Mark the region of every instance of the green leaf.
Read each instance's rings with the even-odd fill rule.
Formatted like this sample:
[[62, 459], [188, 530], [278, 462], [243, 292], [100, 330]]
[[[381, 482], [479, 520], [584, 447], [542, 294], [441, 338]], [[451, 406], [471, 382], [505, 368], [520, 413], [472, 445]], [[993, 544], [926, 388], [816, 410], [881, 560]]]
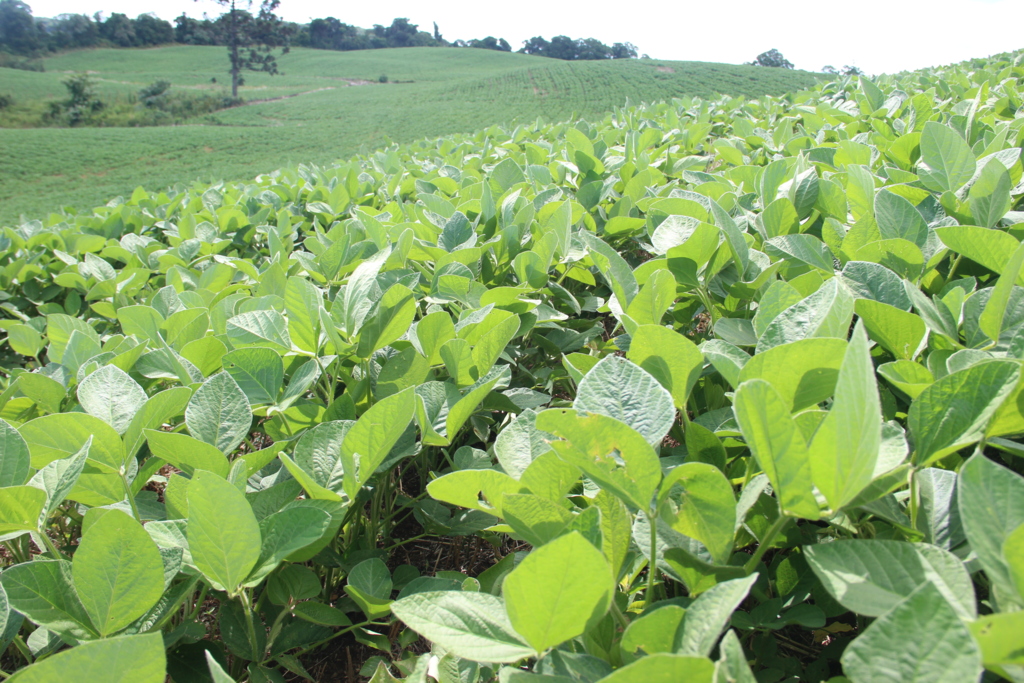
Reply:
[[689, 683], [712, 683], [714, 676], [714, 663], [708, 658], [680, 654], [658, 653], [638, 659], [633, 663], [616, 670], [611, 674], [601, 679], [601, 683], [635, 683], [641, 681], [645, 683], [678, 683], [682, 681]]
[[765, 352], [756, 354], [740, 369], [738, 384], [749, 380], [760, 379], [769, 382], [783, 400], [782, 405], [792, 413], [807, 408], [825, 400], [833, 395], [838, 377], [838, 371], [844, 357], [847, 344], [845, 339], [807, 339], [774, 347]]
[[844, 671], [853, 683], [958, 683], [978, 680], [982, 672], [981, 654], [977, 645], [955, 611], [931, 583], [925, 583], [869, 626], [844, 652], [841, 659]]
[[503, 589], [509, 618], [516, 631], [522, 635], [538, 654], [565, 641], [582, 634], [606, 613], [610, 606], [614, 585], [610, 568], [602, 553], [577, 532], [570, 532], [530, 553], [504, 580]]
[[925, 124], [921, 139], [921, 162], [918, 168], [918, 174], [927, 188], [937, 192], [956, 191], [973, 177], [976, 169], [976, 159], [966, 141], [953, 128], [934, 121], [930, 121]]
[[592, 258], [596, 264], [601, 274], [615, 295], [621, 308], [626, 311], [639, 291], [639, 286], [630, 266], [613, 248], [599, 238], [588, 232], [584, 231], [579, 233]]
[[996, 283], [988, 300], [978, 319], [978, 326], [996, 345], [1003, 330], [1011, 294], [1024, 266], [1024, 244], [1019, 244]]
[[375, 314], [361, 328], [359, 338], [358, 355], [363, 358], [369, 358], [373, 352], [391, 344], [406, 333], [416, 314], [416, 299], [411, 290], [400, 284], [395, 284], [386, 291], [378, 303]]
[[440, 350], [447, 341], [455, 338], [455, 329], [450, 316], [446, 311], [436, 311], [425, 316], [416, 323], [415, 327], [416, 339], [419, 343], [419, 347], [431, 366], [437, 365], [442, 362]]
[[963, 465], [959, 473], [957, 490], [959, 511], [966, 535], [991, 584], [999, 602], [1005, 601], [1024, 608], [1024, 597], [1017, 594], [1015, 581], [1003, 551], [1007, 539], [1024, 521], [1024, 478], [980, 454], [975, 454]]
[[114, 429], [100, 419], [84, 413], [62, 413], [37, 418], [22, 425], [18, 430], [30, 449], [32, 467], [38, 469], [55, 460], [65, 458], [80, 451], [83, 445], [91, 438], [91, 446], [88, 459], [116, 473], [125, 461], [125, 451], [120, 437]]
[[984, 615], [968, 624], [968, 628], [981, 650], [983, 664], [986, 669], [1011, 681], [1020, 681], [1024, 660], [1024, 654], [1020, 646], [1020, 635], [1024, 630], [1024, 611]]
[[229, 319], [226, 324], [227, 337], [234, 348], [254, 346], [266, 346], [283, 352], [291, 350], [292, 346], [287, 322], [282, 314], [274, 310], [255, 310], [242, 313]]
[[648, 510], [661, 479], [661, 469], [658, 457], [642, 435], [618, 420], [599, 414], [587, 414], [568, 409], [550, 409], [537, 414], [537, 427], [561, 439], [551, 442], [551, 446], [562, 459], [580, 469], [597, 484], [636, 509]]
[[189, 507], [187, 532], [189, 548], [195, 565], [215, 588], [233, 594], [255, 566], [261, 555], [261, 534], [259, 525], [245, 497], [235, 486], [215, 474], [200, 470], [188, 486], [187, 497]]
[[625, 313], [640, 325], [660, 325], [662, 318], [674, 302], [676, 291], [676, 280], [668, 270], [657, 270], [647, 281], [630, 304]]
[[1007, 535], [1003, 548], [1003, 556], [1009, 569], [1010, 574], [1016, 584], [1018, 596], [1024, 599], [1024, 523]]
[[0, 536], [6, 536], [31, 531], [35, 531], [39, 528], [40, 519], [47, 501], [47, 493], [43, 490], [34, 486], [20, 485], [0, 488]]
[[914, 205], [905, 198], [888, 190], [882, 189], [875, 196], [875, 212], [879, 230], [883, 239], [903, 239], [913, 243], [923, 249], [927, 241], [929, 230], [924, 218]]
[[980, 363], [942, 377], [923, 391], [913, 402], [908, 412], [907, 425], [915, 443], [913, 462], [918, 467], [923, 467], [982, 438], [990, 420], [999, 406], [1014, 388], [1021, 373], [1019, 362], [994, 360]]
[[972, 621], [976, 616], [976, 601], [972, 582], [962, 562], [954, 555], [934, 545], [888, 540], [866, 540], [854, 539], [807, 546], [805, 552], [809, 564], [823, 585], [838, 602], [851, 611], [870, 617], [879, 617], [923, 585], [930, 582], [944, 597], [961, 618]]
[[810, 445], [812, 481], [824, 496], [832, 510], [837, 511], [843, 508], [871, 483], [881, 443], [882, 418], [880, 402], [866, 334], [862, 324], [858, 323], [849, 342], [839, 373], [833, 405], [818, 429]]
[[525, 494], [505, 493], [501, 505], [502, 515], [513, 531], [533, 546], [540, 546], [551, 541], [561, 534], [573, 519], [573, 515], [555, 502], [537, 495]]
[[321, 510], [308, 507], [295, 507], [281, 510], [266, 517], [259, 524], [262, 539], [259, 557], [253, 569], [245, 580], [244, 586], [256, 586], [288, 556], [316, 542], [324, 535], [331, 523], [331, 515]]
[[608, 416], [624, 423], [640, 434], [652, 445], [659, 445], [675, 421], [675, 410], [671, 394], [653, 377], [637, 365], [619, 356], [607, 356], [591, 369], [579, 384], [573, 407], [578, 411]]
[[445, 429], [447, 438], [451, 440], [455, 438], [458, 432], [492, 390], [500, 378], [496, 377], [478, 386], [458, 400], [449, 407], [449, 412], [445, 420]]
[[184, 434], [147, 429], [143, 432], [147, 440], [151, 453], [156, 457], [190, 475], [199, 470], [205, 470], [216, 473], [220, 477], [227, 478], [231, 464], [222, 452], [214, 446]]
[[192, 390], [187, 387], [174, 387], [160, 392], [152, 396], [135, 415], [123, 438], [127, 457], [134, 457], [145, 440], [144, 429], [156, 429], [182, 414], [192, 394]]
[[47, 658], [20, 671], [9, 679], [18, 683], [63, 683], [67, 681], [69, 672], [73, 672], [74, 680], [78, 683], [163, 683], [166, 678], [166, 658], [162, 636], [159, 632], [113, 638], [83, 644]]
[[750, 667], [745, 653], [735, 631], [729, 629], [723, 637], [719, 646], [720, 658], [715, 667], [715, 683], [756, 683], [756, 678]]
[[983, 166], [979, 175], [972, 185], [968, 194], [970, 211], [975, 223], [986, 228], [994, 228], [1004, 216], [1012, 207], [1011, 191], [1013, 183], [1005, 165], [998, 159], [992, 158]]
[[536, 428], [537, 413], [531, 409], [526, 409], [505, 426], [498, 434], [494, 443], [495, 456], [505, 472], [515, 479], [519, 479], [533, 461], [543, 454], [552, 451], [547, 439], [551, 436]]
[[320, 307], [323, 303], [323, 296], [313, 283], [301, 277], [289, 277], [285, 289], [285, 307], [288, 318], [288, 327], [289, 335], [294, 345], [299, 349], [314, 354], [318, 351], [319, 345], [321, 322], [318, 315]]
[[898, 359], [913, 360], [921, 350], [927, 333], [925, 322], [918, 316], [887, 304], [867, 299], [858, 299], [855, 305], [855, 311], [863, 322], [871, 339], [877, 342]]
[[74, 556], [72, 572], [74, 585], [83, 605], [98, 633], [104, 637], [122, 629], [147, 612], [162, 597], [164, 588], [163, 563], [158, 547], [138, 522], [123, 512], [111, 509], [88, 527]]
[[685, 410], [688, 397], [703, 368], [704, 362], [703, 355], [696, 345], [684, 336], [670, 329], [656, 325], [641, 325], [632, 334], [627, 358], [652, 376], [671, 394], [675, 407], [680, 410]]
[[252, 421], [252, 412], [246, 395], [228, 373], [222, 372], [212, 376], [194, 393], [185, 410], [185, 422], [192, 436], [216, 447], [226, 454], [231, 453], [248, 434]]
[[[1003, 273], [1010, 259], [1019, 247], [1019, 241], [1006, 232], [974, 226], [964, 226], [959, 225], [937, 228], [936, 233], [944, 244], [952, 250], [996, 273]], [[1024, 284], [1018, 279], [1017, 284]]]
[[801, 301], [786, 309], [773, 319], [757, 341], [757, 354], [781, 345], [805, 339], [823, 337], [840, 338], [845, 339], [854, 313], [854, 297], [839, 278], [832, 278], [824, 284], [815, 292]]
[[723, 630], [727, 627], [732, 614], [746, 597], [757, 578], [757, 574], [721, 582], [701, 594], [687, 609], [682, 628], [677, 634], [677, 643], [674, 651], [681, 654], [706, 656], [710, 654]]
[[4, 420], [0, 419], [0, 488], [22, 485], [28, 480], [31, 460], [29, 447], [20, 433]]
[[74, 588], [72, 577], [72, 563], [66, 561], [37, 560], [9, 567], [0, 576], [0, 580], [7, 595], [11, 608], [23, 614], [33, 622], [59, 634], [66, 634], [77, 639], [92, 639], [97, 635], [90, 624], [89, 617]]
[[514, 630], [506, 613], [503, 600], [485, 592], [435, 591], [414, 594], [394, 602], [391, 606], [393, 613], [412, 629], [456, 656], [483, 663], [510, 663], [534, 656], [535, 652]]
[[744, 381], [736, 390], [733, 409], [746, 442], [761, 468], [769, 478], [783, 512], [788, 515], [814, 520], [820, 517], [819, 506], [813, 492], [811, 463], [805, 439], [786, 407], [786, 402], [772, 385], [762, 379]]
[[354, 498], [360, 487], [367, 482], [391, 450], [413, 418], [417, 398], [412, 387], [379, 401], [363, 414], [345, 436], [341, 450], [341, 460], [344, 470], [344, 487], [350, 498]]
[[[44, 490], [46, 495], [46, 504], [39, 518], [39, 528], [43, 527], [53, 511], [76, 489], [76, 485], [81, 479], [88, 458], [92, 450], [92, 437], [88, 437], [79, 451], [72, 456], [53, 461], [35, 473], [29, 481], [29, 485]], [[119, 502], [123, 499], [119, 497], [107, 502]]]
[[[736, 513], [736, 502], [731, 483], [716, 466], [700, 462], [687, 462], [673, 469], [662, 484], [659, 498], [664, 501], [659, 505], [664, 519], [678, 532], [703, 543], [717, 563], [726, 564], [732, 552]], [[672, 491], [676, 485], [682, 490], [681, 497], [677, 506]]]
[[243, 392], [251, 405], [274, 404], [283, 385], [284, 367], [281, 357], [277, 351], [266, 347], [254, 347], [235, 350], [224, 355], [222, 359], [223, 367]]
[[348, 577], [348, 583], [345, 589], [348, 594], [360, 607], [369, 620], [382, 618], [390, 612], [390, 597], [393, 590], [393, 584], [390, 572], [384, 562], [378, 558], [372, 558], [359, 563], [353, 568]]
[[102, 419], [121, 435], [126, 431], [134, 416], [141, 408], [148, 398], [142, 387], [126, 373], [113, 365], [107, 365], [92, 373], [81, 382], [77, 392], [79, 401], [86, 412]]
[[676, 605], [666, 605], [649, 611], [630, 622], [623, 635], [620, 645], [624, 652], [635, 655], [639, 653], [649, 655], [657, 653], [671, 653], [675, 649], [677, 632], [682, 624], [686, 609]]
[[476, 510], [496, 516], [502, 516], [501, 504], [505, 493], [517, 493], [523, 488], [519, 483], [504, 473], [489, 469], [471, 469], [451, 472], [428, 483], [427, 491], [434, 499], [469, 509]]

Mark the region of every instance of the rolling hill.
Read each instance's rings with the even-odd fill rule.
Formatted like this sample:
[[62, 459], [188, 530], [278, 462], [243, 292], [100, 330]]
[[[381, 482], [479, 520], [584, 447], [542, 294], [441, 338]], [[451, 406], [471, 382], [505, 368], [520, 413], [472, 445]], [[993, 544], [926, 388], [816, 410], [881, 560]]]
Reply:
[[[638, 60], [603, 62], [565, 62], [524, 55], [456, 48], [409, 48], [346, 52], [297, 49], [279, 59], [282, 76], [248, 75], [241, 94], [248, 103], [178, 126], [142, 128], [73, 128], [0, 129], [0, 224], [9, 224], [69, 205], [81, 207], [98, 205], [141, 186], [154, 190], [180, 183], [245, 178], [297, 163], [323, 164], [388, 144], [534, 119], [559, 120], [573, 116], [592, 117], [629, 102], [661, 100], [685, 95], [706, 97], [716, 93], [752, 97], [782, 94], [810, 86], [816, 77], [812, 73], [712, 63]], [[60, 98], [64, 93], [63, 80], [69, 73], [89, 72], [103, 97], [128, 96], [154, 81], [166, 79], [176, 87], [219, 92], [226, 80], [223, 48], [175, 46], [151, 49], [78, 51], [45, 59], [46, 73], [0, 69], [0, 91], [21, 100]]]

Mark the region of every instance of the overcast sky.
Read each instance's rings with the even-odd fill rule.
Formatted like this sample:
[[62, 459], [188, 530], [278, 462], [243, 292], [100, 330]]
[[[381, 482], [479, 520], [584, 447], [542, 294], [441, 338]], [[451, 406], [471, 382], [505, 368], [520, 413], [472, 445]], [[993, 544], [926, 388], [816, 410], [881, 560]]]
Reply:
[[[819, 0], [786, 0], [776, 3], [748, 0], [687, 2], [679, 0], [583, 3], [554, 0], [518, 0], [513, 3], [493, 3], [476, 0], [395, 0], [385, 3], [328, 4], [311, 0], [282, 0], [278, 13], [290, 21], [306, 22], [315, 17], [333, 16], [346, 23], [364, 27], [390, 23], [394, 17], [406, 17], [428, 32], [436, 21], [446, 40], [478, 38], [490, 35], [507, 39], [516, 50], [531, 36], [594, 37], [606, 43], [630, 41], [653, 58], [740, 63], [754, 59], [761, 52], [775, 47], [799, 68], [817, 71], [824, 65], [855, 65], [872, 74], [940, 65], [1024, 47], [1024, 0], [860, 0], [856, 2], [830, 2]], [[135, 0], [28, 0], [36, 17], [66, 13], [122, 12], [133, 17], [150, 8], [156, 15], [171, 20], [183, 12], [199, 18], [205, 12], [215, 16], [223, 10], [212, 0], [166, 0], [149, 4]]]

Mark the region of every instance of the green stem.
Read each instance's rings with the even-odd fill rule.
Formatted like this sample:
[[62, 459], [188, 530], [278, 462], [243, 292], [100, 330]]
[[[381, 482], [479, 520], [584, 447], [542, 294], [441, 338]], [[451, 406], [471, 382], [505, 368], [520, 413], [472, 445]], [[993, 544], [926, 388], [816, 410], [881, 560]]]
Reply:
[[299, 657], [327, 643], [336, 638], [346, 634], [356, 629], [371, 625], [376, 622], [369, 620], [342, 629], [334, 633], [330, 636], [308, 647], [293, 653], [294, 656]]
[[656, 515], [648, 514], [648, 519], [650, 531], [650, 554], [648, 572], [647, 589], [645, 595], [645, 607], [650, 606], [654, 600], [654, 594], [657, 571], [657, 538]]
[[744, 571], [748, 575], [754, 572], [758, 564], [776, 538], [793, 520], [790, 518], [780, 514], [779, 518], [768, 529], [754, 554], [751, 558], [744, 566]]
[[[246, 624], [251, 646], [255, 648], [258, 641], [256, 636], [256, 632], [253, 622], [253, 614], [250, 603], [250, 599], [248, 593], [243, 589], [239, 596], [240, 601], [243, 607], [246, 619]], [[256, 653], [254, 650], [254, 654], [258, 654], [261, 663], [265, 653]]]
[[196, 600], [195, 605], [188, 617], [188, 620], [192, 620], [196, 618], [202, 607], [203, 606], [209, 586], [204, 582]]
[[613, 598], [611, 605], [611, 611], [616, 621], [623, 630], [627, 629], [629, 622]]
[[131, 486], [126, 477], [126, 473], [123, 466], [120, 471], [120, 476], [125, 492], [127, 498], [134, 517], [141, 525], [142, 523], [142, 519], [134, 497], [132, 494]]
[[952, 281], [958, 267], [960, 263], [962, 258], [962, 254], [958, 254], [956, 258], [953, 262], [951, 266], [950, 270], [946, 277], [946, 282], [948, 283]]
[[38, 535], [43, 541], [46, 546], [48, 551], [53, 555], [54, 559], [66, 559], [66, 557], [59, 551], [45, 532], [40, 532]]
[[31, 652], [20, 635], [17, 635], [12, 642], [20, 653], [26, 660], [30, 666], [34, 661], [34, 658]]
[[915, 467], [911, 468], [908, 474], [909, 486], [909, 494], [908, 509], [910, 520], [910, 527], [916, 530], [918, 527], [917, 522], [919, 506], [918, 501], [918, 487]]

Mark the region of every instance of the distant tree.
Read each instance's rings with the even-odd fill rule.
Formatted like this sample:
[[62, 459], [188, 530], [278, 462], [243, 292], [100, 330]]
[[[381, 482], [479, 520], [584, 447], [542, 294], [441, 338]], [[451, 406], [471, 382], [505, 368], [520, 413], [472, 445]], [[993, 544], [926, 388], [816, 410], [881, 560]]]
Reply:
[[110, 17], [99, 26], [100, 37], [119, 47], [133, 47], [136, 43], [136, 38], [135, 29], [132, 21], [125, 14], [119, 13], [113, 13]]
[[440, 43], [444, 42], [442, 35], [440, 34], [438, 26], [436, 22], [433, 22], [433, 34], [434, 40]]
[[218, 4], [229, 9], [219, 19], [224, 32], [224, 43], [227, 47], [230, 67], [229, 72], [232, 78], [232, 97], [237, 99], [238, 87], [244, 84], [243, 71], [263, 72], [274, 76], [279, 73], [274, 49], [281, 48], [284, 55], [289, 51], [289, 34], [282, 20], [275, 13], [280, 0], [262, 0], [257, 16], [251, 15], [252, 0], [217, 0]]
[[511, 47], [504, 38], [497, 39], [492, 36], [488, 36], [483, 39], [476, 39], [470, 40], [466, 46], [474, 48], [487, 49], [499, 51], [511, 52]]
[[89, 16], [80, 14], [60, 14], [53, 18], [37, 20], [37, 26], [44, 35], [48, 49], [52, 51], [91, 47], [97, 45], [99, 38], [99, 27]]
[[418, 25], [410, 23], [407, 18], [395, 18], [392, 23], [385, 31], [385, 35], [389, 47], [406, 47], [413, 46], [416, 42], [416, 38], [418, 31]]
[[837, 70], [834, 66], [830, 65], [825, 65], [821, 70], [822, 73], [833, 75], [839, 74], [839, 70]]
[[133, 23], [137, 45], [160, 45], [169, 43], [174, 41], [174, 29], [170, 23], [157, 17], [149, 12], [138, 16]]
[[14, 54], [25, 55], [33, 54], [42, 47], [41, 37], [34, 21], [30, 6], [19, 0], [0, 0], [0, 47]]
[[572, 60], [576, 59], [577, 53], [577, 45], [575, 41], [568, 37], [563, 35], [552, 37], [548, 50], [547, 56], [552, 58], [566, 60]]
[[613, 59], [620, 59], [637, 58], [638, 54], [638, 50], [636, 46], [631, 43], [627, 42], [625, 43], [614, 43], [611, 49], [611, 55]]
[[207, 19], [199, 20], [188, 17], [184, 13], [175, 19], [174, 36], [175, 42], [191, 45], [220, 45], [217, 29], [213, 22]]
[[759, 54], [752, 64], [758, 66], [793, 69], [794, 65], [786, 59], [779, 50], [773, 49]]
[[550, 44], [547, 40], [540, 36], [536, 36], [523, 42], [523, 47], [518, 52], [532, 55], [547, 56], [547, 54]]
[[841, 71], [842, 75], [853, 76], [863, 76], [864, 72], [859, 68], [855, 66], [848, 65], [844, 65]]

